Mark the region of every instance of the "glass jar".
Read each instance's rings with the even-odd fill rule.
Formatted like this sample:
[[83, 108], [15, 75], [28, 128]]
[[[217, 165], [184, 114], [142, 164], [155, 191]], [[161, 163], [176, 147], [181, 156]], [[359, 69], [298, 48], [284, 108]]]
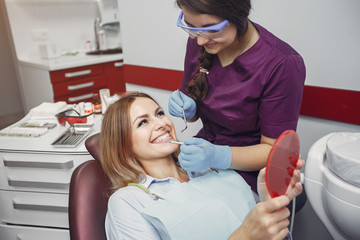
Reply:
[[101, 113], [102, 113], [101, 102], [100, 97], [98, 93], [95, 93], [93, 96], [92, 105], [93, 103], [94, 113], [98, 114]]

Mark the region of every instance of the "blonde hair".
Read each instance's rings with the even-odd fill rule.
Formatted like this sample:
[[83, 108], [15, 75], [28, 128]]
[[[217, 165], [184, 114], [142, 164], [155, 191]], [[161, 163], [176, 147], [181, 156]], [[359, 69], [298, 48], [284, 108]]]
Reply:
[[[129, 183], [137, 183], [141, 181], [145, 178], [146, 173], [141, 164], [135, 157], [132, 151], [131, 126], [129, 113], [131, 105], [138, 97], [149, 98], [159, 105], [152, 97], [144, 93], [131, 93], [123, 97], [108, 107], [104, 116], [100, 135], [101, 163], [103, 170], [111, 182], [113, 191], [125, 186]], [[173, 154], [174, 161], [177, 161], [177, 157], [179, 150]], [[185, 172], [181, 169], [183, 173]]]

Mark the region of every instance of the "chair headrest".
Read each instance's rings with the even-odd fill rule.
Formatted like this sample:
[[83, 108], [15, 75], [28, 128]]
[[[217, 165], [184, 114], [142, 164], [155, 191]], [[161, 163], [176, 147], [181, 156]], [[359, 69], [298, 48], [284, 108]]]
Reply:
[[101, 157], [100, 150], [100, 133], [97, 133], [87, 138], [85, 142], [85, 146], [88, 151], [92, 157], [96, 160], [100, 161], [100, 155]]

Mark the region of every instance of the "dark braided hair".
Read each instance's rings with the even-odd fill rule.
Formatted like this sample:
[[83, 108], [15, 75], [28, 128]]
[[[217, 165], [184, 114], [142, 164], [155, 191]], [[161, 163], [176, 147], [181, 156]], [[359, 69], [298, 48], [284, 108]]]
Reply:
[[208, 82], [207, 77], [205, 72], [200, 72], [200, 68], [202, 68], [207, 70], [211, 68], [213, 60], [213, 54], [209, 54], [205, 49], [203, 46], [201, 49], [201, 55], [199, 58], [200, 67], [199, 65], [199, 71], [187, 85], [187, 88], [189, 92], [191, 99], [192, 97], [195, 101], [200, 102], [205, 99], [206, 96], [208, 91]]
[[[237, 36], [240, 37], [246, 32], [248, 25], [248, 17], [250, 12], [251, 6], [250, 0], [176, 0], [177, 5], [181, 8], [184, 7], [190, 11], [194, 13], [214, 15], [227, 20], [235, 26], [237, 30]], [[205, 99], [208, 91], [208, 85], [207, 74], [199, 71], [193, 78], [187, 85], [187, 88], [191, 97], [197, 102], [200, 102]], [[202, 68], [209, 70], [212, 66], [213, 60], [214, 55], [207, 52], [203, 46], [201, 49], [201, 55], [199, 58], [199, 70]]]

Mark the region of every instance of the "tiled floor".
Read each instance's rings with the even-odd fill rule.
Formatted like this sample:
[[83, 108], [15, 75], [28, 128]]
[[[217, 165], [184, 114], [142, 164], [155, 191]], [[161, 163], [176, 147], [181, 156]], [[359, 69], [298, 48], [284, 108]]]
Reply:
[[21, 113], [17, 113], [8, 115], [0, 116], [0, 130], [14, 123], [15, 123], [24, 117], [25, 115], [22, 111]]
[[295, 216], [293, 232], [293, 240], [320, 240], [334, 240], [329, 233], [316, 214], [308, 201], [307, 201], [305, 205]]

